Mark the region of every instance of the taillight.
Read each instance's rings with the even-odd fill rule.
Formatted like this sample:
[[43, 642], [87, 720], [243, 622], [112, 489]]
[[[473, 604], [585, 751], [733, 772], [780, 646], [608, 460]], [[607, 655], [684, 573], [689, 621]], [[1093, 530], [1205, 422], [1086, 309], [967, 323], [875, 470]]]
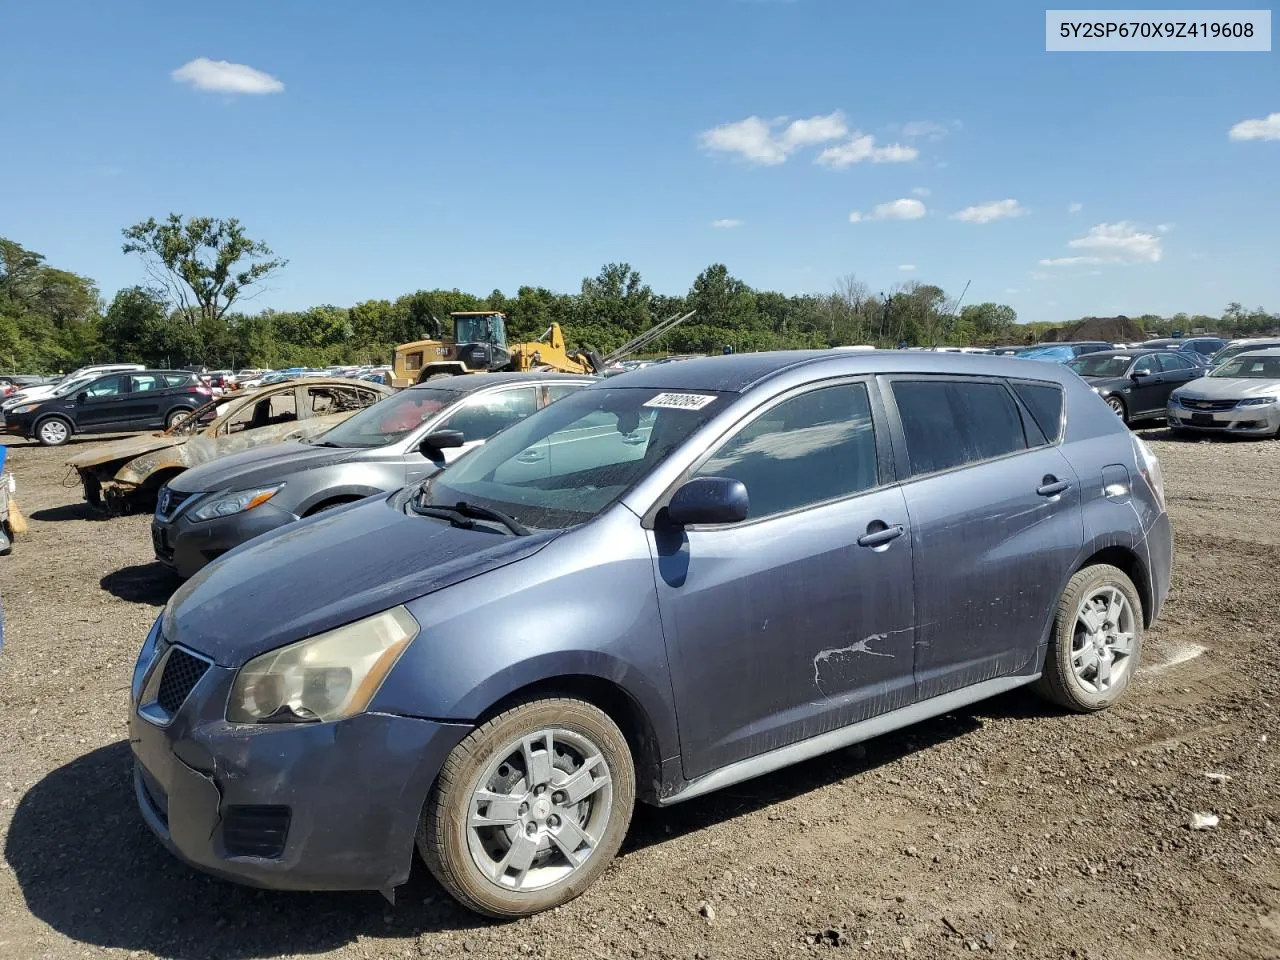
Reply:
[[196, 393], [207, 396], [212, 396], [212, 389], [206, 386], [198, 386], [194, 389]]
[[1165, 496], [1164, 481], [1161, 467], [1158, 459], [1147, 443], [1135, 434], [1130, 433], [1130, 438], [1135, 452], [1135, 456], [1139, 470], [1147, 484], [1154, 494], [1161, 509], [1165, 509]]

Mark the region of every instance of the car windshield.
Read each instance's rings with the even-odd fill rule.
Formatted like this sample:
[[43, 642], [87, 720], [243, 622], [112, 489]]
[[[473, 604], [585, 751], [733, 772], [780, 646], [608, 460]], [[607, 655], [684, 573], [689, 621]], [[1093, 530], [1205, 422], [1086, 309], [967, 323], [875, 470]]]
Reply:
[[1082, 377], [1095, 377], [1099, 378], [1122, 377], [1132, 361], [1132, 357], [1127, 355], [1120, 356], [1088, 355], [1067, 364], [1069, 368]]
[[400, 392], [370, 406], [315, 438], [309, 442], [346, 447], [373, 448], [396, 442], [410, 434], [427, 419], [466, 395], [459, 392], [434, 388], [412, 388]]
[[1031, 348], [1019, 352], [1016, 356], [1028, 359], [1061, 362], [1069, 361], [1074, 357], [1074, 353], [1070, 347], [1061, 346], [1053, 347], [1039, 347]]
[[1269, 349], [1273, 347], [1280, 347], [1280, 341], [1274, 342], [1265, 341], [1254, 343], [1244, 343], [1226, 346], [1211, 358], [1211, 362], [1215, 367], [1242, 353], [1263, 349]]
[[416, 502], [421, 505], [451, 506], [464, 502], [502, 511], [532, 529], [557, 529], [587, 522], [613, 503], [734, 398], [734, 394], [601, 386], [584, 389], [515, 424], [425, 482]]
[[52, 396], [59, 397], [65, 396], [83, 387], [95, 379], [97, 375], [93, 375], [67, 381], [53, 391]]
[[1267, 379], [1280, 380], [1280, 356], [1263, 356], [1244, 354], [1226, 362], [1212, 371], [1208, 376], [1224, 378]]

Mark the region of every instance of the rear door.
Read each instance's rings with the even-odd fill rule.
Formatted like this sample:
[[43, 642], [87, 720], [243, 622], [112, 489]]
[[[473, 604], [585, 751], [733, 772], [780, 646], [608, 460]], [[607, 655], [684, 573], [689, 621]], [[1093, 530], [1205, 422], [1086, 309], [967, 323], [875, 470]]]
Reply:
[[129, 392], [118, 406], [122, 412], [122, 417], [133, 429], [145, 429], [163, 426], [164, 416], [172, 396], [172, 392], [162, 374], [154, 373], [128, 374]]
[[1204, 375], [1205, 369], [1192, 358], [1176, 352], [1158, 354], [1161, 367], [1164, 387], [1157, 412], [1163, 414], [1167, 408], [1167, 402], [1172, 391], [1188, 382]]
[[1058, 446], [1062, 423], [1062, 392], [1057, 384], [1033, 383], [1008, 384], [995, 378], [883, 377], [894, 422], [895, 453], [911, 526], [916, 603], [915, 664], [918, 696], [923, 699], [1031, 668], [1047, 622], [1056, 609], [1059, 589], [1084, 540], [1079, 480]]

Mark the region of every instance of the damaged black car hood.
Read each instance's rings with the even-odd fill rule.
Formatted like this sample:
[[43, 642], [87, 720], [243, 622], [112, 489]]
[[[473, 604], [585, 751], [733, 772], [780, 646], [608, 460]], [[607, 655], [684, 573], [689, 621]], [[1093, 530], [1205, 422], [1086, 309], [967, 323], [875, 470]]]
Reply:
[[406, 495], [364, 500], [278, 529], [239, 547], [205, 567], [175, 593], [164, 613], [164, 638], [211, 657], [222, 666], [236, 667], [260, 653], [374, 614], [493, 569], [531, 556], [557, 536], [559, 531], [537, 532], [529, 536], [506, 536], [481, 526], [463, 530], [444, 521], [407, 514], [400, 506]]

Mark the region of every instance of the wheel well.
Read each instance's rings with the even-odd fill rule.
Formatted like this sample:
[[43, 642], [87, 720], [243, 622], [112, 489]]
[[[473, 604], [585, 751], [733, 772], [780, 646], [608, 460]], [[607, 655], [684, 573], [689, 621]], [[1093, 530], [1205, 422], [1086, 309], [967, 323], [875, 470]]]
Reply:
[[637, 791], [640, 795], [656, 797], [661, 763], [659, 744], [647, 714], [629, 693], [613, 682], [589, 675], [569, 675], [535, 682], [516, 690], [489, 707], [476, 721], [477, 726], [519, 703], [546, 697], [571, 697], [591, 704], [605, 713], [616, 723], [623, 734], [635, 762]]
[[184, 471], [185, 468], [179, 467], [171, 467], [158, 470], [148, 476], [144, 488], [158, 492], [160, 488], [176, 476]]
[[40, 417], [36, 420], [33, 426], [33, 432], [37, 431], [41, 425], [49, 420], [54, 419], [64, 422], [72, 433], [76, 433], [76, 428], [74, 423], [70, 418], [63, 414], [57, 413], [51, 413]]
[[1124, 572], [1133, 583], [1137, 590], [1142, 604], [1144, 626], [1150, 626], [1152, 621], [1152, 607], [1149, 576], [1142, 562], [1134, 552], [1124, 547], [1114, 546], [1097, 551], [1082, 563], [1076, 572], [1094, 565], [1105, 564], [1113, 566]]
[[361, 496], [353, 495], [344, 495], [329, 498], [314, 505], [308, 509], [304, 516], [308, 517], [326, 508], [355, 502], [363, 498]]

